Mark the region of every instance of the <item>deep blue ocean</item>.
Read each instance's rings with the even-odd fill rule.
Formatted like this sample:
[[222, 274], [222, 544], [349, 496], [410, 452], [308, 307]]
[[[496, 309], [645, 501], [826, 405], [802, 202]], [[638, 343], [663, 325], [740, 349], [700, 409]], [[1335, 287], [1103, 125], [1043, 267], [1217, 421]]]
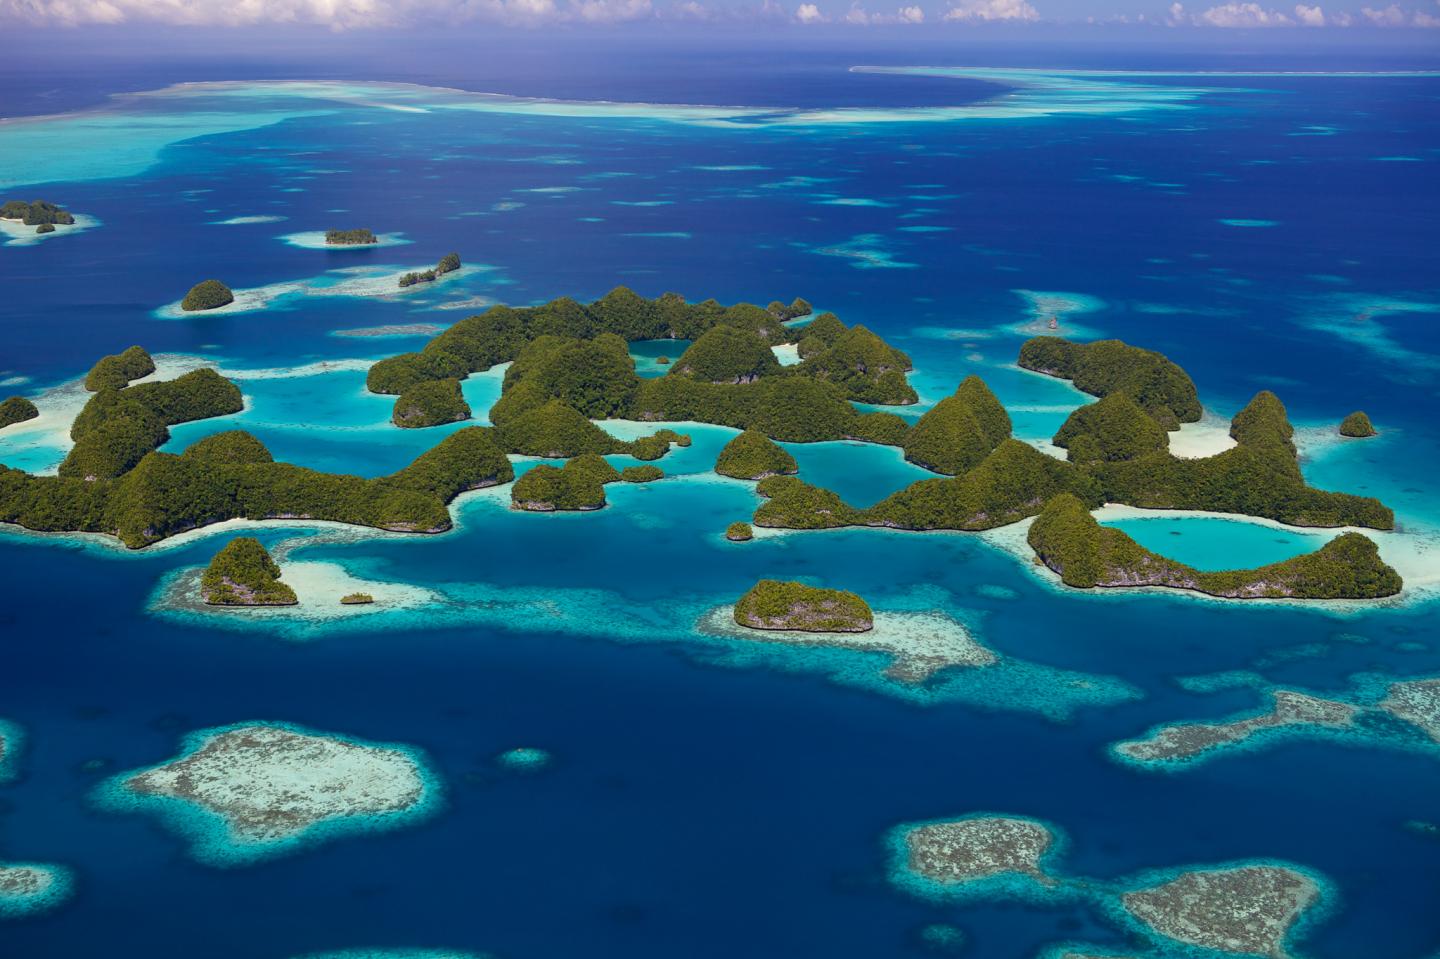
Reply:
[[[614, 286], [760, 304], [802, 296], [911, 353], [922, 411], [977, 372], [1011, 409], [1020, 439], [1045, 440], [1084, 396], [1013, 366], [1020, 343], [1052, 314], [1076, 338], [1117, 337], [1167, 354], [1192, 374], [1208, 412], [1227, 419], [1259, 389], [1275, 390], [1291, 411], [1313, 485], [1379, 496], [1395, 509], [1414, 575], [1399, 602], [1339, 610], [1207, 602], [1190, 596], [1065, 593], [985, 538], [861, 530], [768, 537], [737, 547], [719, 535], [759, 502], [746, 485], [705, 478], [730, 431], [696, 426], [694, 445], [659, 462], [667, 481], [612, 490], [609, 510], [578, 516], [512, 515], [491, 495], [461, 499], [456, 530], [436, 537], [373, 536], [267, 523], [257, 535], [269, 545], [320, 536], [288, 554], [314, 577], [360, 580], [399, 599], [355, 616], [195, 612], [166, 605], [175, 575], [205, 563], [229, 537], [193, 534], [138, 553], [0, 528], [0, 715], [27, 733], [18, 779], [0, 786], [0, 858], [73, 868], [75, 895], [46, 914], [0, 921], [0, 957], [148, 956], [277, 959], [358, 947], [441, 947], [514, 959], [925, 956], [927, 924], [958, 926], [974, 959], [1032, 956], [1064, 940], [1165, 958], [1185, 951], [1132, 938], [1084, 905], [925, 901], [892, 883], [883, 836], [896, 824], [987, 811], [1038, 817], [1066, 833], [1065, 873], [1100, 878], [1239, 860], [1280, 860], [1314, 869], [1333, 883], [1333, 904], [1294, 944], [1313, 959], [1423, 959], [1440, 950], [1440, 835], [1412, 825], [1440, 822], [1440, 747], [1411, 738], [1289, 739], [1164, 773], [1117, 764], [1106, 748], [1158, 724], [1256, 711], [1275, 685], [1345, 698], [1366, 682], [1437, 675], [1440, 433], [1440, 77], [1215, 74], [1265, 65], [1155, 52], [1123, 61], [1078, 53], [989, 63], [1041, 72], [945, 76], [848, 70], [976, 62], [859, 50], [624, 63], [441, 59], [428, 65], [188, 62], [67, 72], [9, 67], [0, 123], [0, 199], [44, 197], [100, 221], [93, 228], [0, 249], [0, 397], [21, 392], [56, 410], [97, 357], [139, 343], [170, 364], [216, 363], [248, 396], [244, 414], [175, 428], [169, 451], [219, 429], [250, 428], [281, 460], [375, 477], [399, 469], [449, 429], [402, 431], [388, 424], [390, 400], [364, 394], [364, 366], [434, 335], [355, 336], [378, 327], [449, 324], [492, 303], [597, 298]], [[200, 865], [160, 822], [97, 810], [90, 795], [104, 776], [165, 761], [188, 731], [266, 719], [424, 750], [444, 786], [444, 810], [424, 823], [229, 870]], [[967, 626], [1003, 663], [914, 689], [884, 679], [883, 656], [718, 642], [688, 632], [698, 613], [732, 601], [762, 575], [857, 590], [880, 611], [939, 610]], [[1210, 567], [1259, 565], [1314, 548], [1313, 536], [1216, 520], [1145, 519], [1148, 544]], [[795, 449], [803, 476], [865, 505], [925, 475], [888, 449], [821, 443]], [[0, 463], [44, 472], [64, 458], [66, 421], [0, 432]], [[173, 318], [165, 308], [211, 275], [263, 299], [263, 309]], [[470, 269], [415, 294], [372, 296], [365, 279], [429, 264], [453, 249]], [[373, 250], [311, 250], [281, 237], [357, 225], [411, 241]], [[1288, 58], [1281, 70], [1376, 71], [1434, 66]], [[549, 751], [552, 765], [522, 776], [494, 758], [522, 745]], [[1362, 407], [1382, 436], [1339, 444], [1333, 425]], [[482, 375], [465, 384], [478, 418], [499, 384]], [[241, 82], [110, 100], [192, 79]], [[462, 90], [620, 105], [475, 98]]]

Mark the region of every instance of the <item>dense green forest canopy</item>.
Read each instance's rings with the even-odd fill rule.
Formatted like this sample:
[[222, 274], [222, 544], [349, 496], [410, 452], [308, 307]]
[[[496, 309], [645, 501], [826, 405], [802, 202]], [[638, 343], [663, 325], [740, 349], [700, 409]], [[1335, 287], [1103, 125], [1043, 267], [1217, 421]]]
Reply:
[[181, 310], [188, 312], [213, 310], [228, 305], [234, 301], [233, 291], [221, 281], [214, 279], [207, 279], [196, 284], [187, 293], [181, 302]]
[[23, 201], [19, 200], [9, 200], [0, 205], [0, 218], [21, 221], [23, 225], [39, 226], [70, 225], [75, 222], [74, 216], [59, 206], [44, 200]]
[[374, 244], [379, 241], [373, 231], [367, 228], [357, 228], [353, 229], [330, 229], [325, 232], [325, 242], [329, 245], [365, 245]]
[[1043, 563], [1061, 576], [1066, 585], [1082, 588], [1101, 586], [1161, 586], [1193, 590], [1227, 598], [1369, 599], [1393, 595], [1403, 587], [1400, 576], [1380, 559], [1375, 543], [1359, 533], [1344, 533], [1314, 552], [1254, 569], [1204, 572], [1174, 561], [1143, 548], [1122, 530], [1100, 525], [1083, 502], [1068, 493], [1054, 497], [1031, 525], [1027, 540]]
[[39, 417], [39, 410], [31, 400], [21, 396], [12, 396], [0, 403], [0, 429], [21, 422]]
[[211, 605], [238, 606], [270, 606], [293, 605], [298, 601], [293, 589], [280, 581], [281, 570], [261, 543], [253, 537], [237, 537], [220, 550], [211, 560], [201, 579], [201, 593], [204, 602]]
[[1021, 346], [1018, 363], [1023, 368], [1070, 380], [1078, 389], [1100, 398], [1123, 391], [1168, 430], [1178, 429], [1180, 423], [1199, 421], [1202, 411], [1195, 385], [1186, 372], [1162, 354], [1130, 345], [1118, 340], [1104, 340], [1087, 343], [1079, 343], [1052, 336], [1036, 336]]

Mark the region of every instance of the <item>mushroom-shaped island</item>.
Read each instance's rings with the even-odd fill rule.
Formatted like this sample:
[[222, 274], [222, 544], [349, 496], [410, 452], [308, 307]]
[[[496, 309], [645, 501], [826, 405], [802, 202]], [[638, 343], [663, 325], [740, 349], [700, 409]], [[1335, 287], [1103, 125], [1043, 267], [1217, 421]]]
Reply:
[[142, 346], [134, 345], [117, 354], [104, 356], [97, 361], [85, 377], [84, 384], [86, 391], [99, 392], [106, 389], [123, 389], [133, 381], [155, 373], [156, 366], [150, 354]]
[[214, 279], [208, 279], [194, 285], [181, 301], [181, 309], [186, 312], [192, 312], [214, 310], [234, 302], [234, 292], [223, 283]]
[[33, 402], [22, 396], [12, 396], [0, 403], [0, 429], [38, 417], [40, 412]]
[[561, 467], [544, 464], [537, 465], [519, 477], [511, 489], [512, 509], [532, 512], [587, 511], [602, 509], [607, 503], [603, 485], [621, 480], [621, 473], [599, 455], [591, 453], [575, 457]]
[[466, 420], [471, 417], [472, 412], [464, 398], [459, 380], [454, 377], [415, 383], [400, 394], [394, 405], [391, 422], [402, 428], [422, 428]]
[[278, 580], [282, 572], [262, 544], [254, 537], [236, 537], [213, 558], [201, 579], [201, 595], [205, 604], [221, 606], [286, 606], [298, 604], [298, 600], [292, 588]]
[[1376, 436], [1378, 432], [1365, 412], [1357, 410], [1346, 416], [1339, 426], [1339, 432], [1342, 436], [1354, 438], [1366, 438]]
[[905, 435], [903, 441], [904, 456], [907, 460], [931, 471], [954, 476], [976, 467], [1011, 435], [1012, 425], [1008, 413], [981, 378], [971, 375], [961, 382], [955, 393], [943, 399], [923, 415]]
[[732, 478], [750, 480], [760, 480], [772, 476], [798, 473], [798, 466], [792, 455], [762, 433], [756, 430], [745, 430], [727, 443], [718, 456], [715, 467], [717, 473]]
[[753, 530], [750, 524], [742, 521], [732, 523], [728, 526], [725, 535], [727, 540], [731, 542], [746, 542], [751, 540], [754, 536]]
[[27, 226], [36, 226], [36, 233], [48, 233], [55, 232], [55, 225], [72, 225], [76, 222], [74, 215], [55, 204], [44, 200], [25, 201], [11, 200], [0, 206], [0, 219], [15, 221]]
[[626, 466], [620, 473], [620, 479], [626, 483], [640, 484], [649, 483], [662, 479], [665, 475], [663, 469], [650, 464]]
[[870, 631], [874, 626], [874, 616], [868, 604], [856, 594], [846, 591], [811, 587], [798, 582], [765, 579], [760, 581], [735, 604], [733, 616], [738, 625], [754, 629], [857, 633]]

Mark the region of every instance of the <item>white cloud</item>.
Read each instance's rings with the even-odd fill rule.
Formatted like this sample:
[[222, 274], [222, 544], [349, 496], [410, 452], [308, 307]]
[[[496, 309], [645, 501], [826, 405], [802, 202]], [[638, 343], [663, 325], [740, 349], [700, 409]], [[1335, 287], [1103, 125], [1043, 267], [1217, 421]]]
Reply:
[[[575, 2], [571, 0], [576, 19], [587, 22], [613, 23], [652, 18], [654, 15], [651, 0], [579, 0]], [[552, 0], [539, 1], [553, 6]]]
[[[1440, 28], [1440, 16], [1429, 14], [1423, 11], [1416, 11], [1413, 20], [1415, 26], [1425, 28]], [[1436, 1], [1440, 4], [1440, 0]]]
[[1320, 5], [1306, 6], [1302, 4], [1297, 4], [1294, 9], [1296, 21], [1305, 26], [1324, 26], [1326, 22], [1325, 15]]
[[1384, 8], [1376, 9], [1367, 6], [1362, 8], [1361, 13], [1371, 24], [1388, 27], [1401, 26], [1405, 25], [1407, 18], [1405, 13], [1398, 5], [1393, 3]]
[[814, 3], [801, 3], [795, 12], [795, 20], [802, 24], [825, 23], [828, 19]]
[[1294, 24], [1291, 19], [1278, 11], [1268, 10], [1256, 3], [1229, 2], [1218, 6], [1212, 7], [1196, 17], [1196, 22], [1201, 25], [1228, 28], [1286, 26]]
[[[657, 15], [650, 0], [437, 0], [0, 0], [0, 19], [67, 26], [148, 22], [201, 26], [243, 26], [263, 24], [314, 24], [338, 29], [392, 27], [427, 21], [451, 22], [477, 20], [517, 25], [534, 25], [564, 21], [598, 23], [610, 23], [653, 18]], [[676, 9], [693, 16], [705, 9], [695, 0], [685, 0]]]
[[1034, 21], [1040, 18], [1038, 11], [1026, 0], [963, 0], [946, 12], [943, 19], [949, 21]]
[[924, 10], [918, 6], [905, 6], [898, 9], [894, 14], [872, 13], [864, 9], [859, 0], [855, 0], [843, 19], [845, 23], [856, 25], [917, 24], [923, 23], [925, 18]]

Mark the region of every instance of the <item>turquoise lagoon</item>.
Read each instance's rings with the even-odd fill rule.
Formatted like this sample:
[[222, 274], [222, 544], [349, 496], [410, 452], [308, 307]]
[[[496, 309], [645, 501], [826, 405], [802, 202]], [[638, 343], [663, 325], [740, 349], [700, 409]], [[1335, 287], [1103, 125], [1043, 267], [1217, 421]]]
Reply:
[[[1114, 889], [1150, 871], [1238, 861], [1294, 862], [1333, 883], [1335, 905], [1298, 933], [1294, 952], [1318, 959], [1415, 959], [1440, 945], [1432, 894], [1440, 843], [1408, 822], [1434, 823], [1440, 768], [1433, 752], [1353, 738], [1293, 737], [1156, 776], [1114, 760], [1106, 747], [1158, 725], [1241, 715], [1273, 685], [1341, 697], [1380, 682], [1440, 673], [1435, 613], [1440, 447], [1433, 411], [1440, 352], [1433, 259], [1440, 213], [1433, 76], [1222, 75], [1179, 62], [1154, 75], [1099, 61], [1091, 73], [906, 67], [879, 74], [799, 52], [773, 68], [815, 70], [845, 96], [797, 86], [796, 104], [778, 110], [731, 64], [692, 102], [619, 71], [574, 103], [554, 75], [525, 74], [535, 98], [473, 95], [463, 72], [433, 86], [347, 82], [175, 86], [148, 74], [114, 88], [163, 90], [0, 128], [4, 189], [50, 197], [101, 225], [4, 252], [8, 328], [0, 380], [41, 403], [42, 420], [0, 431], [0, 463], [43, 472], [64, 457], [78, 379], [98, 356], [139, 342], [174, 365], [213, 363], [245, 392], [243, 413], [175, 428], [167, 451], [222, 429], [250, 429], [285, 461], [374, 477], [400, 468], [458, 426], [402, 431], [388, 422], [393, 399], [364, 392], [364, 369], [491, 301], [591, 300], [622, 281], [643, 293], [761, 302], [801, 296], [875, 330], [914, 358], [918, 415], [977, 373], [1010, 409], [1017, 437], [1042, 446], [1085, 395], [1013, 365], [1020, 342], [1038, 332], [1123, 339], [1166, 352], [1195, 377], [1208, 412], [1228, 418], [1261, 388], [1287, 403], [1312, 484], [1380, 496], [1397, 510], [1398, 531], [1375, 538], [1408, 581], [1399, 601], [1356, 608], [1217, 603], [1156, 591], [1095, 596], [1057, 588], [1001, 537], [860, 530], [769, 535], [732, 545], [722, 531], [757, 507], [753, 486], [711, 472], [733, 429], [676, 423], [694, 442], [662, 458], [663, 481], [610, 487], [606, 511], [549, 517], [509, 511], [507, 488], [466, 494], [452, 507], [456, 529], [429, 537], [283, 522], [200, 530], [134, 554], [90, 538], [0, 532], [6, 580], [0, 715], [24, 731], [26, 747], [0, 794], [0, 860], [57, 863], [73, 870], [75, 896], [52, 911], [0, 923], [5, 954], [87, 957], [142, 941], [224, 959], [442, 948], [528, 959], [555, 956], [910, 956], [937, 923], [959, 929], [976, 959], [1029, 955], [1071, 940], [1125, 952], [1131, 928], [1076, 899], [935, 901], [892, 886], [886, 837], [896, 825], [995, 810], [1052, 823], [1068, 837], [1064, 872]], [[147, 817], [117, 816], [84, 801], [109, 776], [166, 761], [187, 734], [259, 719], [422, 748], [446, 794], [445, 809], [406, 828], [330, 841], [250, 868], [217, 870], [190, 860]], [[858, 590], [907, 643], [966, 635], [996, 659], [907, 682], [886, 652], [759, 643], [699, 627], [762, 576]], [[1203, 568], [1258, 565], [1311, 549], [1331, 534], [1209, 517], [1117, 518], [1145, 546]], [[295, 609], [221, 612], [198, 608], [187, 583], [238, 530], [261, 537], [303, 597]], [[924, 475], [889, 448], [828, 442], [791, 447], [804, 477], [865, 505]], [[321, 257], [275, 238], [357, 224], [414, 242]], [[163, 313], [197, 278], [260, 292], [248, 308], [197, 317]], [[403, 296], [384, 280], [454, 250], [475, 270]], [[523, 777], [496, 764], [515, 744], [539, 744], [561, 760]], [[465, 398], [482, 424], [504, 373], [468, 378]], [[1332, 428], [1354, 408], [1368, 410], [1382, 436], [1342, 442]], [[644, 376], [685, 343], [632, 344]], [[341, 608], [339, 595], [364, 587], [379, 603]], [[275, 920], [216, 938], [247, 912]], [[1419, 157], [1376, 177], [1374, 156]], [[657, 426], [613, 421], [605, 428], [629, 438]], [[1224, 219], [1273, 222], [1265, 229], [1229, 229]]]
[[1323, 533], [1303, 532], [1273, 525], [1213, 516], [1191, 516], [1168, 518], [1162, 516], [1153, 518], [1116, 519], [1104, 521], [1104, 525], [1120, 529], [1145, 548], [1203, 571], [1246, 569], [1275, 563], [1316, 550], [1331, 537]]

